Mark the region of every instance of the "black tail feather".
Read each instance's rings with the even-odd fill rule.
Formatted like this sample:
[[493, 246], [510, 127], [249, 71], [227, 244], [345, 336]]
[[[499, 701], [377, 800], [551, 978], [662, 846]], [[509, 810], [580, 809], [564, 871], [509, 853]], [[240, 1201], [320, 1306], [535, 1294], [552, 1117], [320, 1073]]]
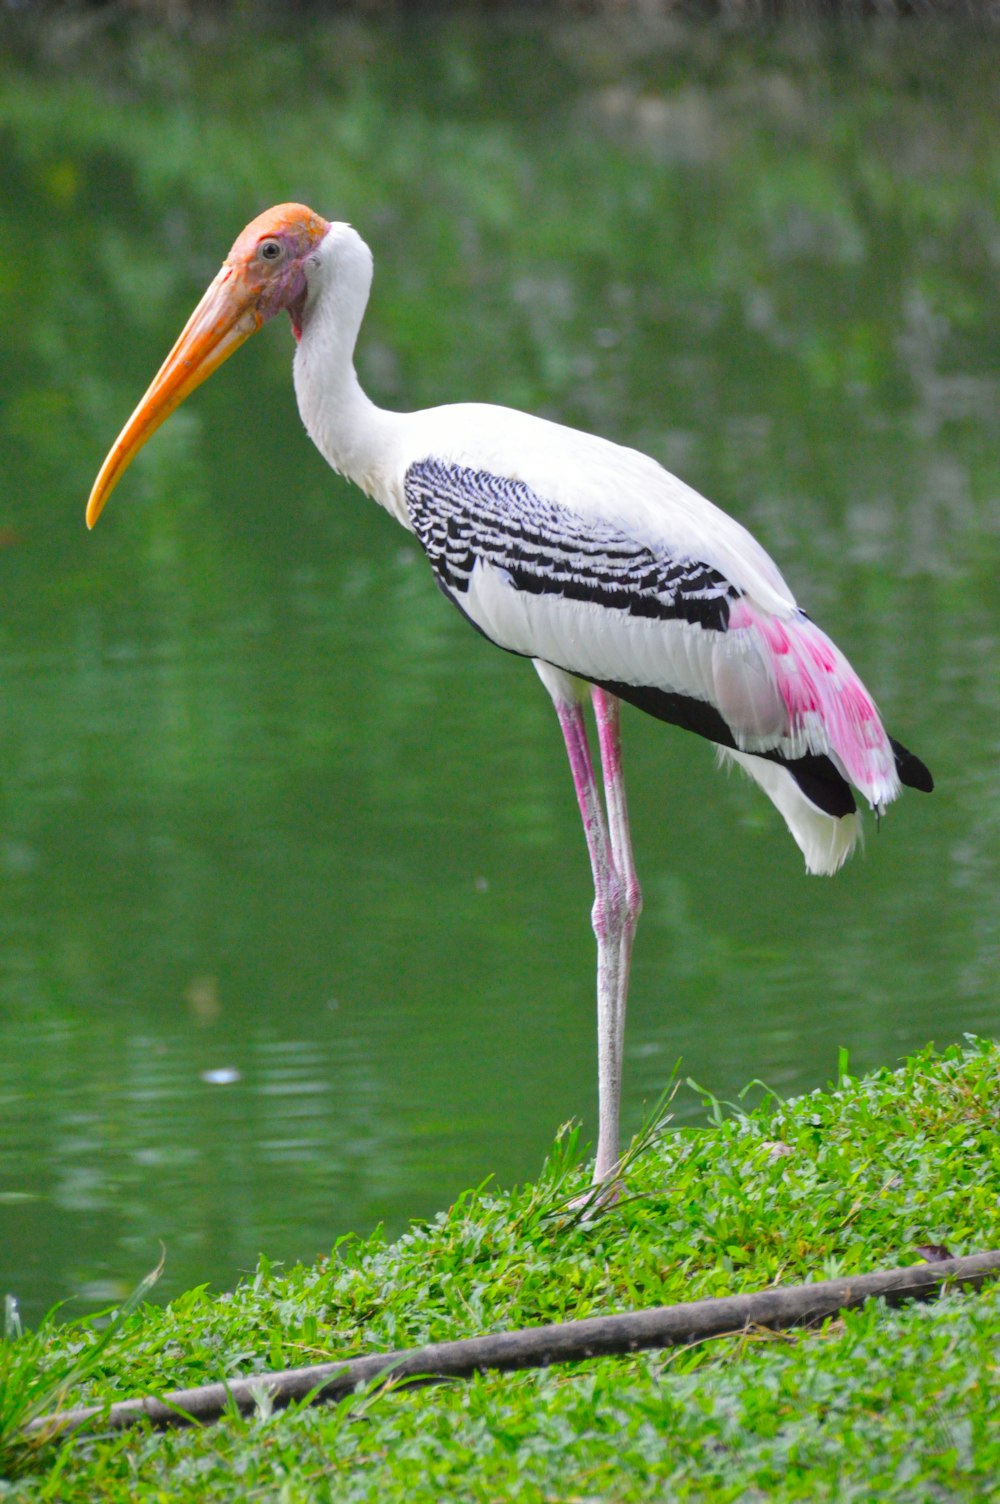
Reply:
[[[735, 748], [737, 744], [729, 727], [716, 708], [696, 698], [655, 688], [627, 685], [619, 682], [599, 681], [604, 689], [658, 719], [670, 722], [726, 747]], [[839, 817], [849, 814], [857, 808], [850, 788], [830, 758], [824, 755], [808, 754], [796, 759], [787, 759], [775, 753], [756, 754], [785, 765], [809, 800], [826, 813]], [[934, 786], [932, 775], [920, 759], [894, 739], [889, 738], [902, 784], [930, 793]]]
[[[599, 681], [602, 688], [660, 720], [672, 723], [725, 747], [736, 749], [737, 743], [730, 728], [718, 711], [706, 702], [677, 693], [607, 681]], [[790, 760], [775, 752], [762, 752], [757, 755], [786, 767], [810, 802], [825, 813], [839, 818], [853, 813], [857, 807], [850, 787], [829, 757], [821, 754], [807, 754]]]
[[934, 780], [929, 770], [921, 760], [895, 739], [890, 736], [889, 740], [895, 759], [897, 771], [902, 784], [926, 793], [932, 792], [934, 788]]

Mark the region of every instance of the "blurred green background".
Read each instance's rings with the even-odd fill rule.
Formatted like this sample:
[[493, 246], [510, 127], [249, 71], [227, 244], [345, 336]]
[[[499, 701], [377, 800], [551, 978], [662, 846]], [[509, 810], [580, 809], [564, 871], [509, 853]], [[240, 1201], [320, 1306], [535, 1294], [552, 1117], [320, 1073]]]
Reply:
[[[828, 1082], [844, 1045], [857, 1071], [998, 1023], [1000, 396], [1000, 31], [954, 24], [721, 25], [666, 20], [453, 16], [393, 23], [234, 11], [217, 19], [150, 20], [113, 7], [33, 16], [28, 7], [0, 14], [0, 1284], [32, 1319], [66, 1296], [76, 1311], [118, 1297], [167, 1250], [163, 1295], [203, 1280], [226, 1286], [257, 1257], [313, 1258], [346, 1232], [432, 1213], [470, 1184], [533, 1175], [559, 1124], [577, 1115], [596, 1133], [590, 877], [560, 736], [545, 693], [529, 667], [481, 641], [443, 600], [411, 538], [326, 468], [303, 435], [290, 382], [291, 336], [283, 320], [254, 340], [153, 439], [88, 537], [82, 508], [101, 459], [242, 225], [270, 203], [293, 198], [358, 226], [376, 253], [376, 285], [358, 356], [362, 381], [388, 407], [477, 398], [520, 406], [646, 449], [751, 526], [875, 692], [889, 724], [936, 772], [935, 796], [906, 795], [836, 880], [809, 879], [779, 817], [752, 787], [716, 774], [710, 747], [627, 711], [626, 752], [645, 911], [638, 938], [627, 1043], [626, 1128], [633, 1131], [675, 1067], [725, 1098], [756, 1077], [784, 1095]], [[704, 1111], [684, 1088], [679, 1118]]]

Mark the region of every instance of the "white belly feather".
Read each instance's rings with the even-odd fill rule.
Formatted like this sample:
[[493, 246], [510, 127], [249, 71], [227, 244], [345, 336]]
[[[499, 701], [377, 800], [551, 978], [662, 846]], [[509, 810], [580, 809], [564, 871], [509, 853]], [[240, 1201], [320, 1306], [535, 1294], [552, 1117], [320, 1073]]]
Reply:
[[787, 714], [756, 638], [750, 633], [733, 634], [708, 631], [681, 619], [665, 620], [633, 616], [628, 611], [552, 595], [538, 595], [515, 589], [503, 571], [481, 562], [474, 567], [467, 593], [461, 597], [461, 607], [491, 640], [512, 651], [543, 660], [588, 680], [657, 689], [715, 704], [743, 749], [773, 748], [786, 739], [792, 756], [791, 739], [782, 737]]

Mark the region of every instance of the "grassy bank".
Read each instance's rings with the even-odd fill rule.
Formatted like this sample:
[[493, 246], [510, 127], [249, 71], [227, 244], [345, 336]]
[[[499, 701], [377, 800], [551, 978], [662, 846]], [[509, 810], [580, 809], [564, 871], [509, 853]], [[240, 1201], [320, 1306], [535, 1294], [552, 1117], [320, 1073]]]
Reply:
[[[940, 1055], [928, 1051], [903, 1066], [786, 1104], [770, 1099], [750, 1113], [711, 1110], [710, 1126], [651, 1136], [631, 1169], [627, 1198], [590, 1224], [565, 1213], [567, 1198], [585, 1183], [571, 1134], [557, 1145], [538, 1182], [506, 1195], [482, 1189], [390, 1245], [381, 1237], [343, 1242], [317, 1266], [278, 1270], [263, 1260], [254, 1279], [221, 1296], [195, 1290], [163, 1310], [147, 1306], [131, 1314], [98, 1356], [96, 1370], [67, 1400], [159, 1392], [236, 1375], [520, 1326], [917, 1262], [919, 1245], [942, 1244], [955, 1255], [1000, 1246], [1000, 1047], [979, 1040]], [[1000, 1287], [891, 1311], [875, 1304], [811, 1333], [751, 1334], [683, 1350], [414, 1391], [388, 1391], [329, 1408], [229, 1420], [209, 1430], [160, 1436], [139, 1431], [23, 1453], [7, 1448], [0, 1498], [62, 1501], [154, 1499], [380, 1500], [481, 1499], [1000, 1499]], [[54, 1325], [4, 1341], [0, 1402], [10, 1417], [27, 1388], [100, 1341], [96, 1325]]]

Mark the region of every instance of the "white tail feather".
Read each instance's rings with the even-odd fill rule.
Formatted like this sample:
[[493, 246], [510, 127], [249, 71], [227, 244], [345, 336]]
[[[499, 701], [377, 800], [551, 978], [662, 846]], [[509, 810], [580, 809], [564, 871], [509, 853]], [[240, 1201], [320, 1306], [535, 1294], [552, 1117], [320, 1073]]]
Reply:
[[787, 769], [774, 761], [731, 749], [719, 748], [719, 761], [738, 764], [763, 789], [782, 815], [805, 860], [807, 871], [814, 874], [833, 875], [851, 854], [863, 834], [858, 812], [839, 817], [824, 812], [808, 799]]

